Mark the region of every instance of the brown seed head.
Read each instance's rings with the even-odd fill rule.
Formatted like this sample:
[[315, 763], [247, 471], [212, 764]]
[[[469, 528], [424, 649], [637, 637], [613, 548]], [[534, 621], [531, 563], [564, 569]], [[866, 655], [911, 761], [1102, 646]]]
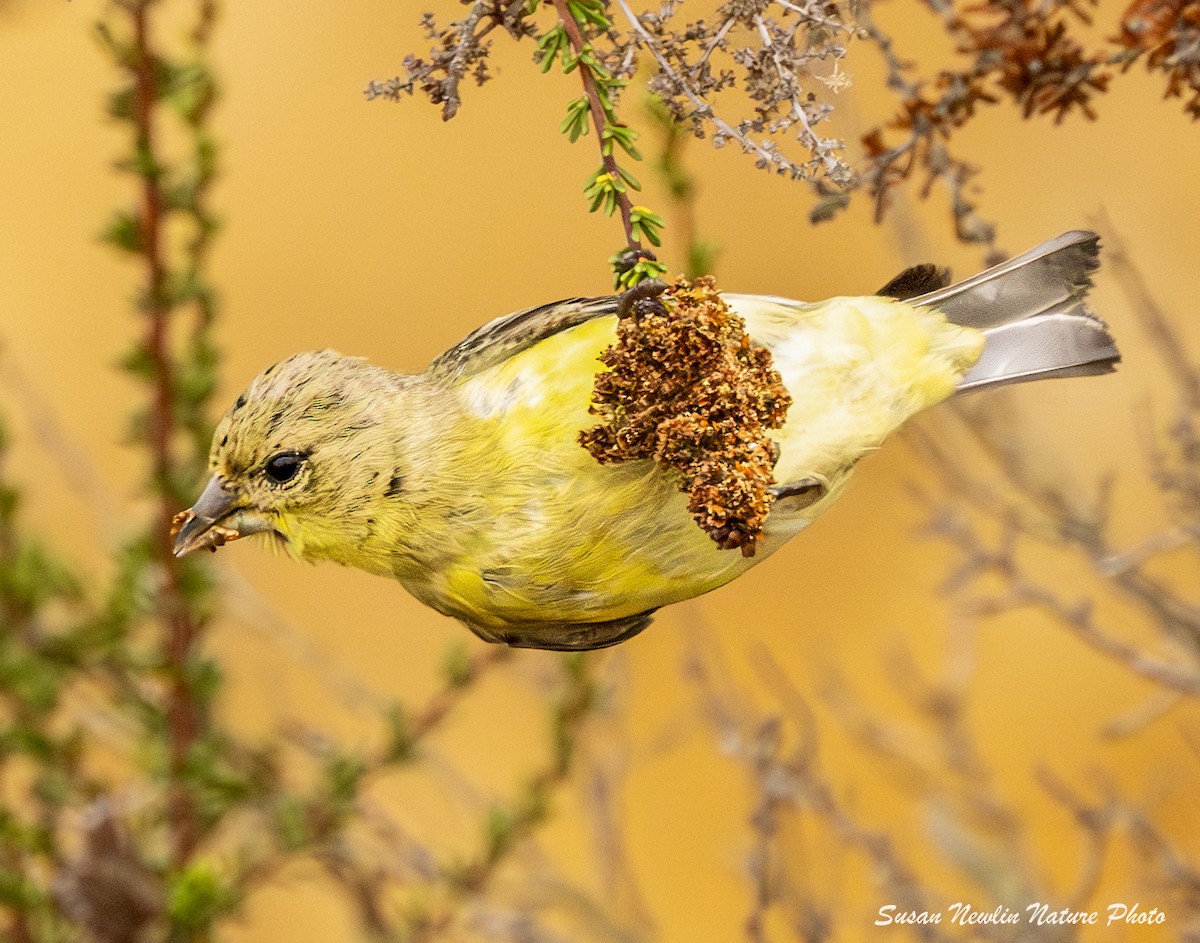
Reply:
[[690, 495], [688, 507], [697, 523], [724, 549], [740, 548], [744, 556], [753, 556], [771, 505], [774, 464], [779, 454], [767, 431], [783, 425], [791, 399], [766, 349], [752, 344], [742, 320], [722, 300], [711, 277], [701, 277], [693, 283], [679, 280], [650, 304], [632, 306], [630, 316], [619, 321], [617, 342], [600, 357], [607, 368], [596, 376], [591, 412], [602, 419], [600, 424], [579, 434], [581, 443], [600, 463], [649, 458], [678, 474], [681, 490]]

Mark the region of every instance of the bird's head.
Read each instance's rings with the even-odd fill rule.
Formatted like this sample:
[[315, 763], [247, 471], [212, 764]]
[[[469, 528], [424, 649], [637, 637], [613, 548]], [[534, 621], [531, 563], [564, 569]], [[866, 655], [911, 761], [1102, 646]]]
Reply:
[[228, 541], [257, 533], [271, 534], [295, 556], [337, 556], [330, 549], [362, 542], [371, 524], [371, 502], [376, 493], [401, 492], [405, 475], [399, 463], [396, 430], [387, 430], [387, 415], [407, 379], [331, 351], [298, 354], [267, 369], [255, 379], [220, 421], [215, 432], [209, 460], [211, 479], [192, 508], [176, 517], [174, 550], [178, 557], [200, 548], [214, 549]]

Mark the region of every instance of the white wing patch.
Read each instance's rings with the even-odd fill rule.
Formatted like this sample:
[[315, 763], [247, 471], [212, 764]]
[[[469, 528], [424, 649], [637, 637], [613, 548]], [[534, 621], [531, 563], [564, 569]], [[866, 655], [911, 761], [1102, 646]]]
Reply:
[[516, 408], [536, 408], [543, 402], [545, 377], [527, 366], [515, 377], [500, 385], [495, 382], [496, 378], [485, 373], [466, 381], [463, 386], [463, 401], [471, 415], [480, 419], [489, 419], [499, 417]]

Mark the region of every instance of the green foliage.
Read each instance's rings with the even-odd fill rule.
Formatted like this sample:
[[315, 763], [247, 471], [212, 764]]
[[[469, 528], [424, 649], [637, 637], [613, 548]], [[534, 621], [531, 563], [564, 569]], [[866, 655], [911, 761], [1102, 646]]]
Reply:
[[698, 239], [693, 239], [688, 243], [684, 274], [686, 278], [693, 280], [702, 275], [714, 273], [716, 267], [716, 260], [720, 253], [720, 246], [715, 243]]
[[620, 196], [627, 192], [629, 185], [622, 174], [612, 174], [606, 167], [602, 167], [593, 174], [585, 186], [584, 191], [585, 196], [591, 201], [590, 210], [594, 212], [601, 209], [607, 215], [613, 215], [619, 207]]
[[[77, 682], [77, 665], [94, 655], [80, 629], [89, 617], [77, 575], [39, 543], [25, 536], [20, 529], [18, 496], [14, 489], [0, 481], [0, 777], [15, 763], [30, 776], [26, 798], [9, 805], [12, 795], [0, 800], [0, 911], [7, 910], [29, 927], [40, 927], [38, 940], [62, 939], [63, 924], [46, 878], [50, 867], [63, 854], [57, 825], [65, 809], [83, 803], [95, 788], [92, 780], [79, 772], [87, 737], [77, 721], [62, 710], [66, 698]], [[0, 426], [0, 463], [9, 438]]]
[[206, 935], [216, 918], [233, 907], [238, 901], [238, 894], [222, 877], [216, 865], [212, 861], [196, 860], [172, 877], [168, 885], [167, 912], [172, 928], [172, 939], [191, 940]]
[[120, 250], [130, 253], [138, 253], [141, 249], [143, 240], [137, 216], [130, 212], [122, 210], [115, 213], [109, 223], [103, 231], [102, 238]]
[[644, 239], [656, 247], [661, 245], [661, 231], [665, 226], [665, 220], [644, 206], [636, 205], [631, 208], [630, 217], [632, 227], [637, 238]]
[[609, 30], [613, 25], [606, 15], [606, 5], [600, 0], [567, 0], [566, 5], [569, 12], [580, 25], [589, 25], [601, 32]]
[[[208, 405], [219, 357], [208, 333], [215, 314], [215, 292], [205, 278], [208, 243], [217, 228], [205, 202], [216, 172], [216, 150], [204, 125], [217, 87], [194, 49], [173, 58], [154, 47], [154, 15], [169, 3], [115, 2], [95, 34], [121, 76], [105, 107], [107, 117], [128, 131], [126, 151], [112, 164], [137, 190], [127, 206], [113, 213], [100, 237], [135, 265], [139, 274], [134, 310], [139, 338], [119, 364], [143, 389], [145, 405], [132, 410], [130, 440], [146, 452], [152, 512], [145, 525], [114, 554], [115, 570], [107, 586], [82, 591], [80, 578], [18, 529], [16, 492], [0, 483], [0, 766], [19, 760], [31, 778], [28, 796], [12, 808], [0, 805], [0, 894], [19, 940], [77, 939], [90, 917], [51, 890], [51, 880], [88, 883], [87, 874], [127, 869], [170, 888], [162, 904], [176, 941], [199, 939], [236, 899], [214, 866], [192, 858], [197, 846], [233, 812], [274, 787], [268, 765], [210, 722], [211, 709], [221, 687], [221, 672], [199, 649], [200, 633], [217, 606], [212, 572], [204, 560], [175, 561], [165, 525], [194, 488], [204, 464], [211, 427]], [[131, 738], [127, 759], [140, 761], [150, 808], [134, 823], [114, 819], [111, 834], [85, 834], [83, 843], [63, 841], [65, 811], [85, 812], [90, 803], [119, 789], [119, 782], [84, 772], [99, 747], [93, 730], [78, 719], [98, 712], [121, 716], [117, 726]], [[165, 124], [173, 120], [191, 146], [181, 157], [166, 160], [157, 142]], [[171, 849], [166, 857], [150, 854], [154, 848]]]
[[287, 852], [294, 852], [302, 850], [312, 841], [313, 835], [305, 805], [299, 797], [287, 794], [280, 794], [274, 806], [274, 823], [276, 838], [282, 851]]
[[407, 712], [402, 703], [396, 703], [384, 714], [387, 725], [387, 740], [382, 755], [382, 762], [386, 765], [407, 763], [414, 758], [416, 743]]
[[632, 252], [628, 248], [623, 248], [609, 257], [609, 263], [614, 273], [614, 287], [625, 291], [645, 281], [660, 278], [668, 272], [667, 266], [653, 258], [639, 252]]
[[560, 132], [567, 134], [572, 144], [580, 137], [587, 134], [590, 117], [590, 103], [586, 95], [585, 95], [571, 101], [567, 107], [567, 114], [560, 126]]
[[661, 146], [654, 164], [660, 178], [666, 185], [675, 205], [675, 216], [678, 221], [677, 239], [683, 246], [685, 254], [684, 276], [690, 280], [713, 273], [720, 250], [716, 244], [698, 237], [695, 230], [694, 208], [698, 187], [683, 157], [685, 149], [693, 137], [691, 131], [683, 125], [657, 96], [647, 95], [644, 101], [645, 112], [654, 124], [661, 137]]
[[35, 910], [44, 907], [47, 901], [45, 892], [25, 874], [12, 870], [0, 868], [0, 905], [19, 910]]
[[469, 653], [465, 645], [456, 642], [449, 647], [443, 660], [443, 671], [448, 687], [453, 688], [461, 688], [470, 682], [473, 676], [473, 670]]
[[602, 153], [607, 157], [613, 154], [614, 145], [618, 145], [634, 160], [641, 160], [642, 156], [634, 144], [638, 135], [633, 129], [625, 125], [617, 124], [610, 124], [605, 126], [602, 135]]
[[661, 217], [644, 206], [633, 206], [627, 191], [641, 189], [637, 179], [617, 161], [618, 150], [631, 160], [639, 161], [643, 158], [636, 144], [638, 133], [618, 118], [617, 109], [619, 91], [626, 86], [627, 80], [614, 74], [588, 41], [589, 35], [608, 32], [612, 26], [602, 0], [550, 0], [560, 19], [539, 37], [536, 56], [544, 73], [558, 60], [565, 74], [579, 73], [585, 94], [569, 102], [560, 129], [573, 143], [588, 133], [589, 124], [594, 126], [598, 136], [602, 165], [586, 182], [583, 190], [591, 212], [602, 211], [606, 216], [621, 215], [628, 249], [643, 254], [644, 262], [621, 267], [611, 260], [615, 287], [626, 289], [666, 271], [642, 247], [644, 242], [656, 246], [661, 245], [661, 231], [665, 224]]
[[345, 812], [357, 797], [366, 768], [361, 759], [345, 755], [335, 755], [326, 760], [324, 772], [326, 797], [331, 808], [337, 812]]
[[502, 806], [493, 806], [488, 812], [485, 828], [485, 859], [490, 860], [496, 860], [508, 851], [514, 839], [516, 823], [516, 819], [510, 810]]
[[[566, 30], [559, 24], [546, 31], [539, 39], [537, 45], [537, 54], [542, 72], [548, 72], [558, 57], [570, 56], [570, 42]], [[586, 105], [586, 95], [584, 99]]]

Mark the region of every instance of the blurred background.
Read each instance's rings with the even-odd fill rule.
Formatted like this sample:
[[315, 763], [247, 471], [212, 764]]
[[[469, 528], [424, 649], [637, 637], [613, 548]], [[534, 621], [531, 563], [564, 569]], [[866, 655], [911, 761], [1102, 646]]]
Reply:
[[[62, 802], [53, 852], [12, 851], [2, 900], [11, 939], [105, 938], [94, 920], [22, 926], [18, 913], [35, 896], [51, 913], [101, 852], [96, 816], [110, 822], [127, 867], [166, 875], [169, 917], [150, 899], [137, 933], [157, 934], [202, 874], [212, 881], [212, 921], [196, 939], [349, 941], [367, 939], [854, 940], [976, 937], [977, 928], [874, 926], [880, 907], [941, 912], [958, 900], [984, 911], [1039, 902], [1100, 912], [1099, 927], [1003, 927], [989, 938], [1200, 939], [1200, 732], [1195, 507], [1181, 516], [1184, 473], [1195, 393], [1162, 356], [1172, 349], [1195, 368], [1200, 199], [1197, 125], [1137, 66], [1096, 103], [1098, 121], [1023, 119], [1013, 106], [992, 107], [956, 135], [957, 154], [980, 166], [978, 202], [1011, 254], [1071, 228], [1097, 228], [1125, 262], [1101, 267], [1093, 297], [1126, 356], [1114, 377], [1030, 385], [931, 413], [864, 464], [833, 512], [732, 586], [663, 611], [636, 640], [568, 665], [555, 653], [520, 652], [505, 660], [390, 582], [330, 565], [309, 569], [247, 540], [212, 559], [221, 592], [197, 650], [221, 669], [212, 722], [248, 744], [271, 744], [273, 797], [248, 799], [191, 851], [189, 885], [158, 843], [161, 799], [143, 733], [103, 683], [74, 685], [54, 710], [84, 731], [86, 777], [108, 784], [103, 808], [94, 793]], [[262, 0], [222, 8], [205, 59], [221, 90], [207, 126], [220, 149], [209, 279], [219, 294], [217, 416], [260, 369], [295, 351], [328, 347], [412, 372], [489, 318], [556, 298], [611, 290], [605, 260], [620, 243], [619, 223], [587, 212], [580, 189], [597, 162], [592, 137], [572, 145], [556, 130], [577, 79], [534, 67], [531, 45], [497, 36], [489, 85], [464, 87], [462, 111], [448, 123], [426, 101], [367, 102], [362, 89], [428, 48], [418, 0], [311, 5]], [[112, 167], [128, 150], [128, 128], [105, 118], [105, 98], [122, 80], [92, 24], [121, 14], [98, 0], [6, 0], [0, 8], [0, 399], [11, 435], [5, 473], [21, 497], [20, 526], [76, 571], [94, 599], [118, 574], [115, 551], [154, 514], [145, 449], [129, 444], [129, 418], [146, 390], [117, 367], [145, 321], [133, 308], [139, 264], [98, 237], [138, 184]], [[981, 250], [955, 242], [945, 191], [905, 187], [880, 226], [866, 198], [826, 225], [809, 224], [809, 188], [756, 170], [745, 155], [695, 139], [685, 145], [696, 233], [719, 246], [715, 268], [722, 288], [810, 299], [875, 291], [905, 265], [932, 259], [965, 276], [983, 265]], [[274, 852], [285, 790], [305, 795], [329, 755], [366, 756], [388, 742], [397, 704], [431, 725], [413, 761], [376, 771], [353, 790], [346, 829], [324, 840], [301, 802], [307, 838]], [[887, 120], [894, 108], [871, 50], [852, 48], [838, 105], [845, 137]], [[947, 40], [926, 8], [897, 1], [876, 10], [911, 58], [945, 56]], [[670, 237], [679, 210], [651, 165], [639, 167], [645, 201], [668, 220], [663, 258], [677, 271], [684, 259]], [[190, 4], [160, 3], [153, 26], [163, 46], [178, 44], [196, 17]], [[9, 818], [28, 806], [32, 772], [11, 762], [1, 782]], [[650, 163], [662, 144], [633, 87], [623, 101]], [[1104, 925], [1111, 902], [1166, 912], [1161, 926]], [[554, 724], [572, 723], [570, 765], [556, 764]], [[586, 672], [586, 718], [559, 708]], [[1173, 332], [1147, 321], [1138, 276]], [[1122, 10], [1106, 2], [1094, 12], [1101, 36]], [[485, 878], [454, 871], [483, 854]], [[545, 807], [523, 818], [523, 796]], [[1109, 494], [1103, 521], [1088, 509]]]

